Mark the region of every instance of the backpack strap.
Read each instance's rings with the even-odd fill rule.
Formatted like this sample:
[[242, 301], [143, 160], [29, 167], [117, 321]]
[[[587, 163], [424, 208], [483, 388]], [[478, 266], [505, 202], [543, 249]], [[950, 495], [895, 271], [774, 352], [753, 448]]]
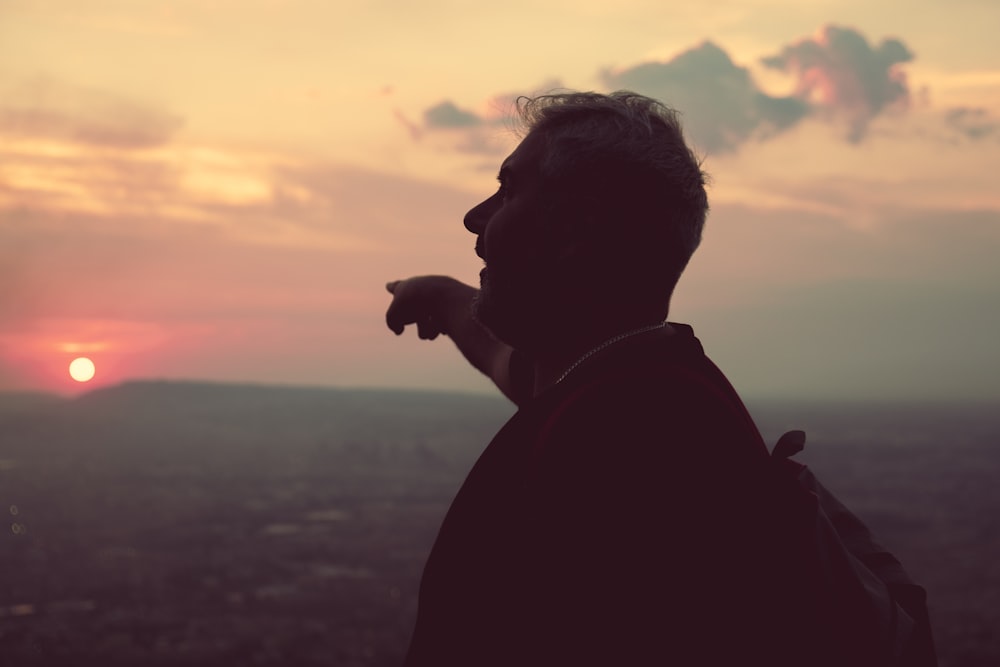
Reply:
[[926, 603], [926, 592], [911, 579], [895, 556], [875, 541], [868, 527], [826, 488], [820, 482], [808, 467], [789, 458], [803, 450], [806, 437], [804, 431], [791, 431], [781, 435], [772, 452], [772, 459], [780, 463], [817, 502], [816, 539], [823, 565], [823, 577], [837, 597], [841, 614], [854, 614], [866, 606], [870, 611], [868, 616], [876, 620], [876, 633], [869, 636], [870, 648], [860, 644], [857, 649], [868, 654], [873, 664], [897, 665], [901, 667], [935, 667], [937, 662]]
[[[822, 590], [830, 602], [829, 623], [836, 649], [852, 665], [888, 665], [902, 667], [937, 667], [923, 588], [915, 584], [892, 554], [874, 541], [867, 526], [823, 486], [807, 466], [790, 458], [804, 449], [806, 434], [802, 431], [789, 431], [781, 436], [767, 459], [778, 492], [795, 515], [804, 517], [806, 526], [812, 526], [812, 535], [804, 535], [816, 557], [817, 573]], [[704, 369], [678, 362], [643, 369], [640, 375], [674, 373], [702, 389], [728, 407], [735, 417], [743, 423], [766, 456], [768, 449], [755, 423], [733, 387], [713, 363], [704, 357]], [[540, 429], [532, 453], [533, 457], [540, 452], [555, 426], [577, 401], [606, 382], [628, 378], [629, 372], [616, 369], [575, 388], [554, 408]]]
[[783, 459], [787, 459], [801, 452], [804, 448], [806, 437], [805, 432], [800, 430], [794, 430], [785, 433], [780, 437], [772, 451], [771, 456]]

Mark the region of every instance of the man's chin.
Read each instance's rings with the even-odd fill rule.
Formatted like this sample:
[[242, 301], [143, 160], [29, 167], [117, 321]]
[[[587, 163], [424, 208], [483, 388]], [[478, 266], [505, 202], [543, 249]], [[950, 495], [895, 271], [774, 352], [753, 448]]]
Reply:
[[474, 298], [472, 304], [472, 314], [474, 319], [482, 325], [489, 328], [490, 315], [492, 310], [493, 292], [491, 283], [486, 268], [483, 268], [480, 273], [480, 287], [478, 292]]
[[537, 335], [536, 327], [543, 327], [548, 315], [542, 301], [536, 301], [537, 289], [528, 284], [505, 284], [501, 295], [495, 288], [496, 284], [485, 269], [480, 273], [480, 290], [473, 301], [472, 308], [472, 317], [500, 341], [512, 347], [526, 350], [533, 347], [531, 342]]
[[516, 314], [508, 313], [497, 304], [487, 282], [483, 280], [481, 289], [472, 302], [472, 316], [475, 321], [488, 330], [494, 337], [508, 345], [512, 345], [509, 328], [504, 324], [516, 320]]
[[472, 316], [474, 320], [487, 329], [496, 336], [492, 324], [494, 322], [493, 311], [488, 291], [484, 286], [472, 301]]

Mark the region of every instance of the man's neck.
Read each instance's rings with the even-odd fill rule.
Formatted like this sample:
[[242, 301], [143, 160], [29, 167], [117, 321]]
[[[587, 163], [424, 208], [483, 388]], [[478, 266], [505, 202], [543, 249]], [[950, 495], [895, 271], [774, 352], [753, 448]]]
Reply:
[[668, 324], [662, 322], [641, 325], [621, 330], [610, 331], [606, 328], [602, 330], [593, 330], [590, 335], [578, 336], [563, 345], [552, 347], [550, 352], [536, 355], [534, 365], [534, 395], [536, 396], [567, 378], [585, 363], [614, 349], [632, 339], [657, 334], [673, 334], [673, 328]]

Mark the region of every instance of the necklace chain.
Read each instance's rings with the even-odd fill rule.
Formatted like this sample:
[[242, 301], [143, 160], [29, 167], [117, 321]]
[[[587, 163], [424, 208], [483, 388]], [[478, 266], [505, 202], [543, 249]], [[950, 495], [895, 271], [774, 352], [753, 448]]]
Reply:
[[650, 325], [617, 335], [603, 342], [583, 355], [567, 368], [560, 377], [556, 380], [555, 384], [561, 383], [574, 370], [582, 363], [595, 354], [616, 343], [633, 336], [663, 328], [667, 322], [662, 322], [654, 325]]

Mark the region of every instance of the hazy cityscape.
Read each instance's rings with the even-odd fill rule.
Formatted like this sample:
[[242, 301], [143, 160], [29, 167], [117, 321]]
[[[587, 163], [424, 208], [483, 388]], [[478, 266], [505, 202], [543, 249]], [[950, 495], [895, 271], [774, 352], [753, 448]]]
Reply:
[[[449, 501], [479, 452], [514, 407], [498, 398], [457, 394], [174, 383], [140, 382], [102, 389], [70, 399], [41, 394], [0, 394], [0, 507], [9, 525], [0, 541], [0, 660], [4, 665], [398, 665], [404, 653], [416, 609], [416, 592], [424, 559]], [[866, 521], [928, 591], [942, 667], [1000, 665], [1000, 516], [996, 480], [1000, 471], [1000, 411], [989, 405], [862, 405], [772, 404], [749, 405], [769, 441], [792, 427], [806, 430], [810, 438], [801, 459]]]

